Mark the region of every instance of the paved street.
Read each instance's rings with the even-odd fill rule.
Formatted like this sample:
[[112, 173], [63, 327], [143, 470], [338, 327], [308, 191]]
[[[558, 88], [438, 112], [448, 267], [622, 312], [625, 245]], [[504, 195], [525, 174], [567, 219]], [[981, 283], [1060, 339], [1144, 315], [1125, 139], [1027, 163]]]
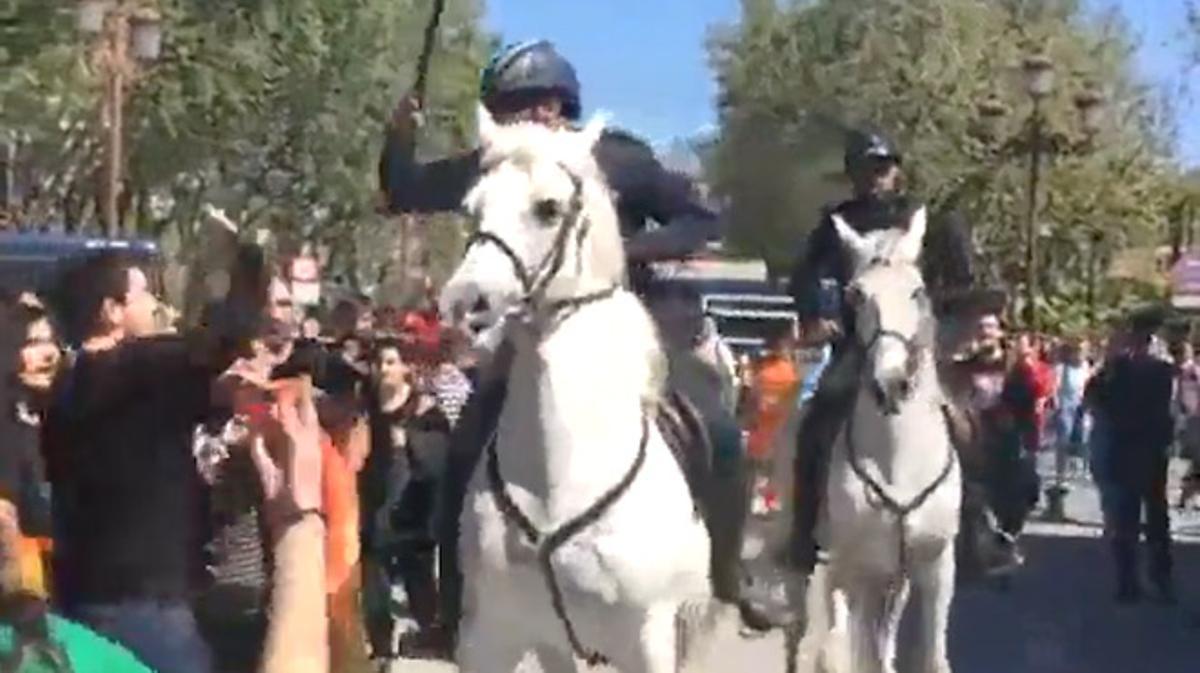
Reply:
[[[1173, 514], [1181, 604], [1172, 608], [1149, 603], [1132, 607], [1120, 607], [1111, 602], [1110, 562], [1106, 545], [1101, 538], [1097, 494], [1088, 482], [1077, 479], [1067, 502], [1068, 525], [1032, 522], [1025, 542], [1028, 564], [1007, 587], [972, 586], [959, 589], [952, 614], [950, 639], [952, 663], [959, 673], [1193, 673], [1200, 669], [1200, 511]], [[784, 671], [782, 638], [778, 634], [754, 640], [741, 639], [730, 618], [720, 629], [707, 656], [695, 667], [696, 671], [774, 673]], [[450, 665], [404, 661], [392, 670], [417, 673], [454, 670]], [[811, 657], [802, 654], [800, 673], [813, 671]], [[814, 645], [805, 642], [805, 653]]]

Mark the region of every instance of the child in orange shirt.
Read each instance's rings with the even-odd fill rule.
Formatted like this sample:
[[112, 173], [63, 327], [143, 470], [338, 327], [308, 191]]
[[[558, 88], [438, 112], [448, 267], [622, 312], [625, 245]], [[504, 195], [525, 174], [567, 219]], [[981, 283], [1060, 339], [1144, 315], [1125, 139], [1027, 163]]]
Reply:
[[768, 338], [767, 353], [754, 365], [750, 391], [751, 399], [746, 408], [750, 416], [747, 420], [748, 432], [747, 452], [756, 473], [754, 510], [765, 512], [777, 511], [779, 507], [776, 496], [768, 481], [772, 457], [771, 448], [776, 436], [786, 421], [799, 387], [799, 376], [793, 359], [790, 334], [782, 330]]

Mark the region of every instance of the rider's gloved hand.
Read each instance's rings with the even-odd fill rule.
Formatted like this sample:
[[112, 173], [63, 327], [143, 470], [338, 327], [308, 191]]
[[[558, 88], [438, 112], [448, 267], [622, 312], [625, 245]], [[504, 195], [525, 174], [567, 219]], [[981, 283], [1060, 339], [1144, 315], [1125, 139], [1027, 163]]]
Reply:
[[815, 346], [827, 343], [835, 339], [840, 335], [841, 331], [840, 325], [835, 320], [820, 318], [807, 321], [802, 325], [801, 332], [801, 337], [807, 344]]
[[402, 139], [411, 139], [423, 124], [423, 102], [411, 91], [405, 93], [400, 99], [393, 111], [389, 121], [389, 131]]

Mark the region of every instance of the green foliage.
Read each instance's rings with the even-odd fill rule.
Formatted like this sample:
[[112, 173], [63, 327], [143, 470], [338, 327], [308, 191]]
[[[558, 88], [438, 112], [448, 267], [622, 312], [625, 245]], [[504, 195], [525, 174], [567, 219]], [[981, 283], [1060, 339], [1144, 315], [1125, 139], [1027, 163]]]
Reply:
[[[1041, 190], [1039, 226], [1044, 316], [1064, 326], [1078, 321], [1056, 306], [1074, 306], [1084, 294], [1088, 263], [1106, 264], [1118, 249], [1164, 242], [1177, 172], [1164, 149], [1169, 121], [1133, 73], [1131, 36], [1115, 15], [1091, 19], [1074, 0], [819, 0], [778, 4], [770, 0], [744, 0], [742, 22], [713, 32], [709, 50], [721, 87], [723, 132], [714, 174], [717, 189], [732, 198], [732, 240], [745, 252], [764, 255], [773, 267], [789, 264], [823, 204], [847, 193], [847, 187], [829, 179], [840, 170], [842, 130], [857, 125], [874, 126], [897, 138], [905, 153], [908, 187], [930, 202], [935, 212], [959, 209], [971, 223], [984, 281], [1009, 288], [1015, 297], [1023, 281], [1031, 102], [1023, 87], [1021, 65], [1026, 55], [1044, 53], [1054, 62], [1058, 83], [1043, 105], [1047, 151]], [[1105, 123], [1094, 137], [1084, 136], [1074, 97], [1090, 85], [1107, 99]], [[990, 122], [978, 111], [988, 99], [1001, 103], [1007, 114]]]
[[[128, 180], [124, 219], [127, 231], [163, 238], [178, 248], [184, 261], [196, 235], [199, 210], [207, 202], [223, 208], [249, 228], [269, 228], [284, 247], [302, 240], [317, 240], [331, 246], [334, 272], [356, 285], [368, 285], [388, 261], [389, 246], [358, 247], [359, 229], [386, 230], [395, 224], [376, 214], [378, 153], [382, 142], [382, 127], [400, 93], [412, 84], [416, 59], [434, 0], [159, 0], [164, 29], [163, 58], [142, 71], [132, 89], [126, 109]], [[49, 186], [27, 196], [27, 221], [63, 220], [82, 228], [94, 225], [95, 168], [99, 165], [97, 115], [101, 91], [99, 76], [89, 65], [89, 46], [74, 30], [74, 1], [12, 0], [16, 18], [0, 24], [19, 33], [20, 40], [7, 41], [9, 65], [0, 74], [0, 128], [18, 139], [19, 167], [33, 184]], [[474, 109], [478, 71], [492, 40], [481, 31], [481, 3], [476, 0], [446, 2], [429, 75], [430, 122], [424, 135], [433, 151], [444, 152], [466, 144]]]

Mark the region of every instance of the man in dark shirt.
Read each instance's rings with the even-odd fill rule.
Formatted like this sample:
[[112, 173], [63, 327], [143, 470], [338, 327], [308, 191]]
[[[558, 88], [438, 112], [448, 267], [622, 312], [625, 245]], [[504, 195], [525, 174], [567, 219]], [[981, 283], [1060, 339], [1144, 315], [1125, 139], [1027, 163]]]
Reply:
[[[629, 265], [630, 282], [640, 292], [653, 282], [646, 263], [658, 260], [681, 259], [703, 250], [720, 233], [716, 215], [701, 202], [694, 186], [685, 176], [665, 170], [647, 145], [623, 131], [607, 130], [593, 148], [594, 157], [612, 191]], [[531, 41], [502, 49], [482, 73], [481, 100], [499, 124], [523, 122], [565, 128], [578, 120], [581, 113], [580, 86], [572, 66], [547, 41]], [[406, 96], [392, 118], [380, 164], [380, 181], [389, 210], [426, 212], [457, 210], [466, 194], [481, 175], [480, 150], [420, 165], [414, 159], [415, 120], [421, 102]], [[506, 358], [503, 349], [481, 381], [456, 430], [443, 483], [441, 527], [439, 534], [442, 592], [442, 619], [451, 634], [459, 618], [461, 581], [457, 564], [458, 522], [467, 484], [480, 455], [485, 437], [497, 418], [504, 401]], [[714, 593], [724, 601], [739, 603], [744, 618], [762, 627], [749, 606], [740, 600], [739, 577], [731, 571], [714, 576]], [[744, 497], [740, 474], [717, 475], [724, 486], [715, 489], [714, 499], [729, 501]], [[735, 554], [741, 543], [725, 546]]]
[[225, 309], [210, 311], [208, 327], [185, 336], [156, 336], [156, 302], [144, 271], [116, 253], [105, 252], [86, 261], [66, 275], [61, 305], [69, 335], [80, 347], [75, 362], [56, 385], [44, 427], [47, 468], [54, 495], [56, 599], [65, 613], [126, 646], [159, 673], [204, 673], [210, 670], [210, 655], [198, 632], [188, 599], [199, 561], [201, 544], [202, 489], [191, 447], [192, 432], [210, 411], [210, 387], [254, 329], [259, 310], [261, 259], [244, 250]]
[[1094, 392], [1098, 406], [1110, 423], [1112, 444], [1103, 467], [1113, 479], [1116, 492], [1113, 505], [1113, 546], [1117, 584], [1116, 599], [1121, 602], [1136, 602], [1141, 596], [1136, 544], [1141, 536], [1143, 511], [1145, 515], [1145, 539], [1150, 558], [1150, 577], [1159, 598], [1167, 602], [1174, 601], [1171, 545], [1166, 487], [1169, 458], [1168, 449], [1173, 437], [1174, 424], [1171, 412], [1175, 367], [1150, 353], [1155, 316], [1137, 316], [1129, 351], [1111, 361]]
[[[857, 391], [858, 349], [845, 347], [853, 334], [854, 311], [841, 303], [841, 293], [850, 279], [850, 261], [830, 216], [835, 213], [862, 235], [877, 230], [907, 227], [912, 215], [922, 204], [899, 190], [901, 155], [890, 141], [871, 131], [853, 131], [847, 135], [845, 150], [845, 170], [853, 185], [854, 197], [826, 210], [794, 267], [789, 289], [794, 298], [805, 338], [818, 342], [833, 341], [833, 355], [800, 426], [796, 468], [797, 478], [793, 544], [794, 562], [802, 572], [811, 573], [816, 561], [815, 532], [829, 453]], [[929, 228], [921, 257], [926, 284], [933, 298], [941, 289], [970, 286], [971, 282], [970, 245], [963, 224], [954, 219]]]

